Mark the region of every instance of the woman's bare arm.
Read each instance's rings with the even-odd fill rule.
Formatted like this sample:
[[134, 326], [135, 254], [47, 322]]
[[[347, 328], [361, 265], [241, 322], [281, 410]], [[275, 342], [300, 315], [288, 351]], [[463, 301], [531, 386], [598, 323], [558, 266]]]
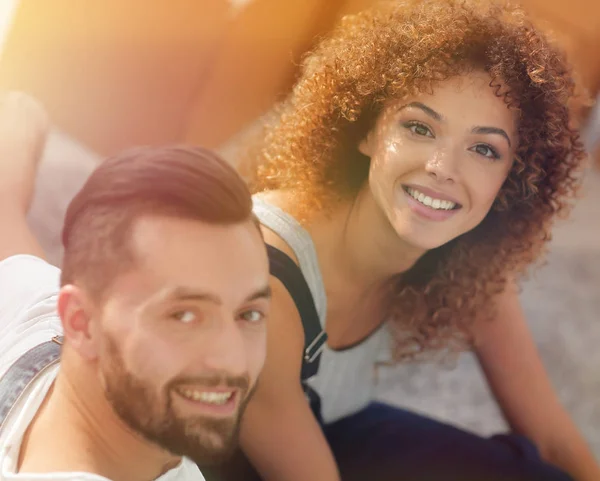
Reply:
[[[339, 481], [337, 466], [328, 444], [311, 410], [300, 383], [300, 375], [304, 345], [304, 331], [299, 314], [289, 293], [278, 279], [272, 278], [272, 300], [267, 339], [267, 359], [259, 380], [257, 389], [243, 417], [241, 436], [242, 449], [259, 472], [264, 481]], [[294, 260], [294, 254], [280, 238], [268, 229], [263, 229], [266, 242], [282, 250]]]
[[497, 317], [490, 322], [483, 322], [476, 328], [477, 344], [476, 353], [492, 390], [508, 422], [513, 430], [526, 436], [536, 444], [543, 458], [567, 472], [578, 481], [592, 481], [600, 479], [600, 469], [589, 448], [555, 393], [537, 350], [520, 305], [516, 287], [512, 284], [497, 300]]

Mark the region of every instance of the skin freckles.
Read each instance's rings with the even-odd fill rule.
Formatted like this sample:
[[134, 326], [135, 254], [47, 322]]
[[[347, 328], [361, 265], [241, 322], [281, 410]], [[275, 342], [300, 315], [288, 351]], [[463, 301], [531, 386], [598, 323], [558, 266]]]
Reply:
[[[434, 95], [423, 94], [389, 102], [384, 108], [373, 128], [359, 146], [361, 152], [371, 158], [368, 187], [378, 208], [382, 210], [398, 236], [408, 243], [425, 250], [440, 246], [474, 228], [486, 217], [512, 165], [517, 139], [516, 115], [493, 91], [489, 85], [490, 78], [485, 72], [474, 72], [436, 85]], [[446, 219], [434, 221], [416, 212], [406, 191], [407, 186], [427, 191], [431, 198], [452, 199], [457, 205]]]

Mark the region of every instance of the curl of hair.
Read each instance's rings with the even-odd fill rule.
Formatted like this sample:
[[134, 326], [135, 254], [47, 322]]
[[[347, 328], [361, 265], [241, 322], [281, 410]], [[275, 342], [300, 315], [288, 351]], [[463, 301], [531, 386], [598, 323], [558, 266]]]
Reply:
[[569, 104], [577, 95], [577, 84], [563, 53], [529, 22], [519, 6], [460, 0], [410, 0], [384, 3], [362, 13], [344, 18], [338, 28], [304, 59], [302, 74], [290, 96], [278, 108], [274, 121], [267, 125], [251, 185], [252, 192], [276, 189], [293, 190], [298, 205], [294, 214], [302, 221], [338, 200], [355, 195], [367, 178], [370, 160], [358, 152], [357, 144], [371, 128], [385, 100], [433, 90], [437, 82], [480, 68], [488, 72], [496, 95], [517, 111], [519, 144], [513, 166], [489, 214], [477, 228], [424, 255], [409, 271], [395, 276], [385, 285], [383, 315], [390, 323], [395, 338], [394, 359], [419, 358], [423, 353], [460, 351], [473, 345], [472, 323], [494, 315], [494, 296], [504, 289], [509, 279], [523, 273], [543, 252], [553, 217], [566, 212], [578, 186], [577, 171], [585, 155], [578, 133], [571, 123]]

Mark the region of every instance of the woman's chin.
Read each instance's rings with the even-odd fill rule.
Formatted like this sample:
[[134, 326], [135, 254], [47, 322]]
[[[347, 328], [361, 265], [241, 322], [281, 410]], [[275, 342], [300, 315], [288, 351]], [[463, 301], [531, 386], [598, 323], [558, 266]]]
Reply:
[[416, 226], [405, 223], [400, 223], [396, 222], [393, 226], [397, 236], [403, 243], [412, 247], [417, 250], [428, 251], [439, 247], [445, 244], [454, 238], [440, 231], [440, 229], [423, 229], [422, 226]]

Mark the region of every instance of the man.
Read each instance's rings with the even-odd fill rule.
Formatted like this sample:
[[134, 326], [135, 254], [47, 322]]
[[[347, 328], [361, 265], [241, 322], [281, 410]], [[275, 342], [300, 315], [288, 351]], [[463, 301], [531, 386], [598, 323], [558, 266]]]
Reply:
[[219, 461], [235, 448], [238, 422], [265, 360], [266, 320], [269, 310], [268, 263], [264, 243], [251, 214], [251, 197], [243, 181], [232, 168], [208, 151], [173, 147], [131, 151], [101, 163], [69, 206], [63, 232], [64, 256], [62, 273], [43, 260], [43, 255], [25, 220], [32, 194], [37, 163], [47, 126], [45, 115], [35, 102], [21, 94], [7, 95], [0, 104], [0, 374], [0, 480], [52, 479], [134, 481], [203, 479], [196, 465]]

